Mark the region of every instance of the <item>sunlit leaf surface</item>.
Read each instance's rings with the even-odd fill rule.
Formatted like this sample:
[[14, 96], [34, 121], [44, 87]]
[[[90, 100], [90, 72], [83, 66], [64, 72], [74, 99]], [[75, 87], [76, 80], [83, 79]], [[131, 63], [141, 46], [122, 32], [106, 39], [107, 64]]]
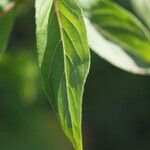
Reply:
[[37, 38], [37, 42], [39, 61], [39, 65], [40, 65], [43, 83], [44, 88], [49, 99], [61, 123], [63, 129], [65, 133], [68, 137], [76, 150], [82, 150], [82, 134], [81, 130], [82, 108], [82, 99], [84, 86], [87, 75], [89, 70], [90, 58], [89, 50], [87, 42], [86, 32], [81, 10], [80, 9], [74, 0], [36, 0], [36, 22], [37, 30], [36, 28]]

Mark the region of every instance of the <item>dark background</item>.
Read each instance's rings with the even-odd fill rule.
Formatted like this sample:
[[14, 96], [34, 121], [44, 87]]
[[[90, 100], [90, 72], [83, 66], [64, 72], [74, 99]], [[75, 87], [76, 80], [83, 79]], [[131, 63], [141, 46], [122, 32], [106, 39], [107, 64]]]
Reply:
[[[3, 60], [0, 64], [0, 150], [72, 150], [71, 145], [65, 137], [48, 101], [42, 89], [37, 62], [37, 56], [35, 44], [35, 36], [34, 9], [29, 9], [23, 12], [16, 20], [10, 40], [8, 49]], [[83, 134], [84, 150], [90, 150], [150, 150], [150, 81], [150, 77], [133, 75], [116, 68], [100, 58], [91, 51], [92, 59], [91, 68], [89, 77], [88, 77], [85, 89], [83, 105]], [[118, 1], [117, 2], [132, 11], [132, 9], [128, 1], [124, 0]]]

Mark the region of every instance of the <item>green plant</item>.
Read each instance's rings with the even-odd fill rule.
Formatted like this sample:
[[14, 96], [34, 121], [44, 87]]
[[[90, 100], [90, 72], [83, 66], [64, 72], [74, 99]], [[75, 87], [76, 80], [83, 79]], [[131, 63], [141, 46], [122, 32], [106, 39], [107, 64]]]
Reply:
[[[74, 148], [77, 150], [82, 150], [82, 131], [81, 127], [82, 119], [82, 99], [85, 81], [89, 71], [90, 61], [90, 56], [89, 47], [103, 58], [118, 67], [127, 71], [138, 74], [149, 74], [150, 72], [149, 65], [150, 67], [150, 28], [149, 19], [147, 15], [150, 11], [150, 8], [147, 0], [140, 1], [138, 0], [131, 0], [133, 7], [143, 22], [143, 23], [134, 15], [111, 0], [90, 0], [86, 1], [82, 0], [74, 1], [76, 0], [36, 0], [35, 2], [36, 30], [37, 44], [39, 63], [44, 90], [53, 107], [65, 133], [72, 143]], [[13, 23], [17, 15], [26, 7], [30, 4], [28, 0], [4, 0], [0, 2], [0, 60], [6, 48], [6, 47]], [[143, 11], [138, 11], [139, 7]]]

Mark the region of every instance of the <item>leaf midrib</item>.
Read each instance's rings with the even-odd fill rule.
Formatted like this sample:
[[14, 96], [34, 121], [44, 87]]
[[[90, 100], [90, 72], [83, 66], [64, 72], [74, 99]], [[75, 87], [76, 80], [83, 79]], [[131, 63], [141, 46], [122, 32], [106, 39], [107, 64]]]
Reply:
[[[63, 33], [63, 28], [59, 13], [58, 2], [58, 0], [54, 0], [54, 10], [56, 14], [56, 17], [57, 19], [60, 32], [60, 36], [63, 48], [63, 52], [64, 64], [64, 70], [66, 83], [66, 87], [67, 99], [68, 101], [69, 99], [68, 94], [68, 85], [67, 81], [68, 81], [66, 74], [66, 69], [67, 71], [66, 67], [66, 63], [65, 50], [64, 38]], [[73, 141], [75, 146], [76, 146], [76, 142], [75, 141], [76, 141], [74, 135], [74, 133], [72, 136], [74, 140], [74, 141]], [[71, 112], [70, 107], [70, 105], [69, 100], [68, 102], [69, 111]], [[72, 120], [72, 116], [70, 119], [71, 119], [71, 124], [73, 121]], [[72, 123], [72, 126], [74, 129], [73, 125]]]

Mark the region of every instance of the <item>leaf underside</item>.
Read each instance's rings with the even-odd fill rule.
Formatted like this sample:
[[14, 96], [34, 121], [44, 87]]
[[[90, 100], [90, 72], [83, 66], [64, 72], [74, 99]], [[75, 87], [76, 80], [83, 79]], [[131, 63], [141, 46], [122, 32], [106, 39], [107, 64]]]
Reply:
[[38, 49], [39, 63], [41, 70], [42, 79], [44, 88], [49, 99], [61, 123], [63, 129], [65, 133], [72, 143], [76, 150], [82, 150], [82, 134], [81, 130], [82, 110], [82, 99], [84, 86], [87, 75], [89, 71], [90, 59], [90, 55], [88, 46], [87, 41], [86, 32], [81, 10], [76, 3], [72, 0], [36, 0], [36, 23], [37, 45]]
[[148, 29], [132, 14], [120, 6], [113, 2], [109, 0], [99, 0], [85, 10], [85, 14], [88, 14], [89, 21], [87, 21], [87, 27], [89, 44], [93, 51], [94, 51], [103, 58], [105, 59], [116, 66], [122, 69], [133, 73], [140, 74], [150, 74], [150, 33]]
[[120, 46], [114, 43], [107, 39], [101, 34], [98, 31], [87, 18], [85, 18], [88, 34], [88, 38], [89, 44], [92, 50], [102, 58], [109, 62], [115, 66], [121, 69], [131, 73], [143, 75], [149, 75], [150, 73], [150, 65], [142, 61], [142, 60], [135, 56], [130, 53], [128, 53]]

